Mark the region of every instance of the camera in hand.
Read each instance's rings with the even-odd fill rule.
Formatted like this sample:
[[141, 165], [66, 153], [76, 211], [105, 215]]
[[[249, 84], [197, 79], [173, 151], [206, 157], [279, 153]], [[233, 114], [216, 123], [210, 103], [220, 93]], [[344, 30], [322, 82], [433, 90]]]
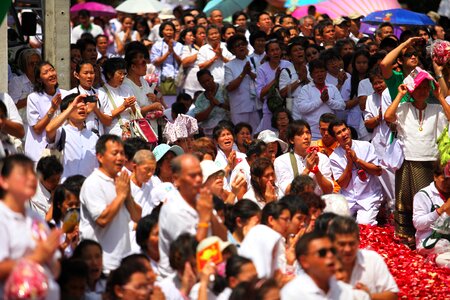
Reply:
[[88, 95], [90, 96], [86, 96], [84, 99], [84, 102], [87, 103], [96, 103], [97, 101], [97, 100], [96, 96], [92, 95]]

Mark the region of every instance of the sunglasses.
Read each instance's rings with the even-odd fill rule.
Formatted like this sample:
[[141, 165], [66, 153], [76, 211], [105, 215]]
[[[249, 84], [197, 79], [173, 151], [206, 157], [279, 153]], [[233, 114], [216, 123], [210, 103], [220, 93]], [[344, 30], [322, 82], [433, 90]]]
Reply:
[[193, 20], [189, 20], [185, 22], [187, 23], [185, 24], [191, 24], [196, 22]]
[[407, 58], [411, 58], [413, 56], [418, 57], [418, 53], [415, 51], [411, 52], [408, 52], [403, 54], [403, 56]]
[[330, 248], [322, 248], [316, 251], [316, 252], [320, 258], [322, 258], [326, 257], [326, 255], [330, 252], [334, 255], [336, 255], [337, 251], [336, 248], [332, 247]]

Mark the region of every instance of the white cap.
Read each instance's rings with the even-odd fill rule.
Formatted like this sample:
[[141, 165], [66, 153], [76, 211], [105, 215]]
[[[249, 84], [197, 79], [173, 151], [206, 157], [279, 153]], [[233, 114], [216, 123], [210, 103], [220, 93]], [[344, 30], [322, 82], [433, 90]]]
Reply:
[[261, 140], [267, 144], [274, 142], [278, 142], [281, 148], [283, 153], [285, 153], [286, 152], [288, 148], [288, 144], [277, 137], [276, 133], [270, 130], [263, 130], [265, 131], [261, 131], [258, 136], [257, 139]]
[[218, 166], [214, 161], [210, 160], [204, 160], [200, 163], [201, 167], [203, 176], [203, 183], [205, 183], [210, 176], [219, 172], [225, 173], [224, 169]]

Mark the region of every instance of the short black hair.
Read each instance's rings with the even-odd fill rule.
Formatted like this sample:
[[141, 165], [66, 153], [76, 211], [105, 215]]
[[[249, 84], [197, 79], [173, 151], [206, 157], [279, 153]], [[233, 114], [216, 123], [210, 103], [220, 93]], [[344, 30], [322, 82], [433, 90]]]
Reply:
[[61, 112], [67, 109], [67, 108], [74, 100], [78, 95], [79, 97], [79, 93], [72, 93], [68, 95], [67, 95], [63, 98], [61, 102], [60, 107]]
[[334, 127], [344, 125], [348, 128], [346, 121], [336, 118], [336, 119], [332, 121], [329, 125], [328, 130], [329, 135], [335, 138]]
[[277, 202], [273, 202], [267, 203], [264, 207], [262, 211], [261, 222], [261, 224], [268, 225], [268, 220], [271, 215], [274, 219], [278, 219], [283, 211], [287, 209], [290, 213], [290, 210], [288, 206], [285, 202]]
[[319, 59], [316, 59], [309, 62], [309, 71], [311, 74], [314, 70], [319, 69], [326, 70], [326, 66], [323, 60]]
[[330, 123], [336, 119], [337, 119], [337, 116], [335, 114], [331, 113], [325, 113], [321, 115], [319, 121], [320, 122], [326, 123]]
[[141, 138], [137, 137], [133, 137], [127, 139], [123, 142], [125, 155], [128, 161], [131, 161], [134, 157], [135, 154], [140, 150], [150, 150], [150, 146], [148, 142]]
[[292, 180], [290, 190], [290, 195], [299, 195], [304, 192], [305, 192], [305, 188], [308, 186], [312, 186], [314, 189], [316, 186], [316, 182], [310, 176], [306, 175], [298, 175]]
[[267, 39], [267, 35], [264, 31], [258, 30], [256, 30], [250, 34], [250, 39], [249, 37], [250, 44], [254, 47], [256, 39], [263, 38], [266, 40]]
[[79, 10], [78, 15], [80, 17], [90, 17], [91, 15], [89, 11], [90, 10], [83, 9], [81, 10]]
[[311, 131], [310, 126], [305, 120], [295, 120], [289, 124], [287, 130], [287, 137], [289, 142], [294, 139], [296, 135], [300, 134], [300, 131], [304, 129], [305, 128]]
[[197, 80], [201, 80], [200, 79], [202, 76], [207, 74], [208, 75], [212, 77], [212, 75], [210, 71], [211, 70], [204, 68], [206, 69], [200, 69], [197, 73]]
[[125, 60], [123, 58], [119, 57], [114, 57], [106, 60], [103, 65], [103, 76], [104, 74], [106, 80], [108, 81], [112, 79], [114, 75], [115, 72], [119, 70], [126, 70], [127, 68], [127, 64]]
[[355, 234], [359, 240], [359, 227], [357, 223], [354, 218], [345, 216], [336, 216], [331, 223], [328, 228], [328, 233], [331, 239], [335, 240], [337, 234]]
[[287, 108], [283, 107], [282, 107], [278, 109], [272, 114], [271, 121], [271, 126], [276, 129], [278, 129], [277, 126], [277, 121], [280, 113], [286, 113], [287, 116], [289, 121], [288, 123], [291, 123], [293, 120], [291, 113]]
[[309, 209], [308, 211], [308, 207], [306, 204], [303, 200], [301, 196], [295, 195], [286, 195], [279, 200], [279, 202], [285, 204], [286, 206], [289, 210], [291, 214], [291, 219], [296, 213], [300, 213], [304, 215], [308, 215]]
[[297, 258], [304, 255], [308, 254], [309, 246], [312, 241], [325, 238], [332, 240], [327, 235], [322, 232], [318, 231], [313, 231], [303, 235], [299, 240], [295, 246], [295, 253]]
[[122, 140], [119, 136], [111, 134], [104, 134], [106, 135], [102, 135], [98, 140], [96, 144], [96, 154], [104, 154], [106, 150], [106, 145], [109, 141], [123, 145], [123, 141]]
[[176, 29], [174, 24], [170, 21], [165, 21], [160, 25], [159, 30], [159, 35], [162, 39], [163, 35], [163, 30], [164, 30], [166, 26], [171, 26], [173, 29], [175, 34]]
[[152, 214], [145, 216], [140, 219], [137, 225], [136, 232], [136, 242], [140, 247], [143, 250], [148, 250], [147, 247], [147, 241], [153, 228], [158, 224], [158, 219], [159, 215], [155, 214]]
[[248, 42], [244, 35], [235, 35], [231, 37], [230, 37], [227, 42], [227, 48], [230, 52], [234, 49], [235, 45], [238, 41], [242, 41], [243, 42], [247, 45], [248, 45]]
[[170, 244], [169, 257], [169, 262], [172, 269], [178, 271], [184, 271], [185, 263], [187, 262], [196, 255], [196, 250], [198, 243], [194, 236], [193, 236], [188, 233], [183, 233], [177, 237], [175, 241]]
[[342, 60], [342, 58], [340, 57], [338, 52], [334, 49], [328, 49], [320, 53], [320, 58], [325, 64], [326, 65], [329, 61], [336, 60]]
[[86, 49], [88, 45], [94, 45], [92, 46], [96, 47], [96, 41], [94, 39], [88, 38], [80, 38], [76, 43], [76, 44], [80, 50], [81, 53], [83, 53]]
[[52, 176], [58, 174], [62, 174], [64, 169], [63, 166], [60, 161], [56, 157], [52, 155], [53, 156], [49, 156], [43, 157], [38, 161], [36, 169], [38, 173], [42, 176], [43, 180], [46, 180]]

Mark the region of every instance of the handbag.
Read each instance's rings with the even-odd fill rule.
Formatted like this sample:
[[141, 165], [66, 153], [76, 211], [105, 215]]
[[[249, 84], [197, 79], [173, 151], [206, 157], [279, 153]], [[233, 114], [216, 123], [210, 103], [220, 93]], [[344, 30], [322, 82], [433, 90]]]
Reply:
[[403, 145], [403, 143], [396, 137], [394, 132], [391, 132], [389, 140], [390, 144], [387, 146], [386, 151], [381, 159], [381, 165], [382, 165], [389, 169], [392, 169], [394, 172], [401, 168], [402, 165], [404, 160]]
[[158, 138], [148, 120], [144, 118], [143, 117], [140, 111], [141, 110], [136, 110], [136, 114], [134, 119], [129, 122], [130, 126], [129, 126], [131, 134], [131, 137], [137, 137], [141, 138], [150, 143], [154, 144], [158, 142]]
[[[267, 105], [269, 110], [273, 113], [282, 108], [286, 108], [286, 99], [281, 96], [279, 89], [279, 78], [278, 76], [275, 83], [270, 89], [267, 96]], [[288, 72], [290, 77], [290, 72], [287, 68], [282, 69], [282, 70], [286, 69]]]
[[162, 79], [159, 87], [161, 91], [161, 93], [165, 96], [177, 95], [177, 86], [175, 83], [175, 79], [171, 77], [168, 77], [163, 80]]

